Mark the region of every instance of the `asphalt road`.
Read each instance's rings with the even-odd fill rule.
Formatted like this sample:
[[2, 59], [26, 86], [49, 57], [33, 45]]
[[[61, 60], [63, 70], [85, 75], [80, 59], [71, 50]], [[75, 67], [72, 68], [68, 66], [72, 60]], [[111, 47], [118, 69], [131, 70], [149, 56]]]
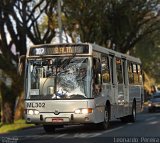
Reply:
[[19, 131], [14, 132], [7, 134], [1, 134], [0, 137], [0, 142], [5, 143], [73, 143], [101, 143], [101, 142], [105, 143], [109, 142], [110, 143], [138, 143], [136, 142], [145, 143], [160, 143], [160, 112], [154, 113], [147, 113], [147, 111], [144, 112], [137, 115], [137, 121], [134, 123], [123, 123], [119, 120], [112, 121], [109, 129], [104, 131], [100, 130], [93, 126], [73, 125], [75, 126], [66, 126], [63, 128], [55, 130], [57, 131], [53, 134], [46, 134], [41, 126], [26, 129]]

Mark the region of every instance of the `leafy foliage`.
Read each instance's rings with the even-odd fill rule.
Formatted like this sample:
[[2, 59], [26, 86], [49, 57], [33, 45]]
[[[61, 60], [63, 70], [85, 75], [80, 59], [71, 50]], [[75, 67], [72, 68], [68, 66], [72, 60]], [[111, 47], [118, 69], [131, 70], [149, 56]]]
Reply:
[[[0, 30], [1, 38], [0, 49], [2, 53], [1, 55], [0, 53], [0, 67], [7, 76], [7, 77], [11, 78], [12, 82], [11, 89], [8, 89], [13, 95], [17, 97], [18, 96], [23, 92], [23, 76], [18, 75], [17, 71], [18, 61], [18, 56], [21, 55], [26, 54], [27, 48], [27, 36], [33, 44], [37, 44], [48, 43], [51, 41], [54, 36], [54, 30], [50, 27], [50, 23], [52, 23], [52, 21], [48, 20], [46, 26], [46, 27], [43, 32], [41, 30], [39, 25], [41, 24], [42, 19], [46, 14], [46, 16], [50, 16], [52, 14], [54, 6], [56, 2], [51, 0], [45, 0], [47, 1], [41, 0], [36, 1], [34, 0], [1, 0], [0, 7]], [[10, 106], [8, 106], [8, 111], [10, 107], [10, 109], [13, 113], [13, 108], [11, 108], [15, 105], [12, 105], [5, 103]], [[3, 103], [8, 102], [9, 102], [7, 98], [2, 98]], [[1, 96], [10, 98], [10, 96], [4, 95]], [[7, 116], [5, 120], [4, 118], [4, 122], [7, 122]], [[12, 48], [14, 48], [15, 47], [14, 53], [13, 51], [12, 53]], [[9, 120], [10, 123], [14, 120]], [[5, 119], [5, 114], [3, 114], [3, 115]], [[16, 103], [14, 102], [14, 100], [12, 104]], [[23, 115], [23, 111], [21, 114]]]
[[[138, 48], [139, 52], [137, 51], [141, 56], [142, 51], [146, 51], [146, 48], [150, 49], [152, 47], [151, 51], [153, 54], [151, 58], [152, 59], [156, 58], [159, 64], [158, 54], [155, 52], [158, 50], [159, 40], [154, 38], [154, 40], [149, 36], [152, 34], [154, 35], [160, 28], [159, 4], [160, 0], [91, 0], [64, 0], [62, 6], [62, 14], [63, 26], [68, 29], [72, 34], [75, 24], [79, 24], [80, 28], [76, 30], [80, 33], [82, 42], [87, 42], [96, 43], [116, 50], [125, 53], [130, 50], [136, 45]], [[3, 54], [0, 54], [0, 67], [6, 75], [12, 79], [12, 84], [9, 88], [5, 88], [10, 92], [2, 92], [6, 94], [12, 93], [16, 97], [23, 92], [23, 76], [18, 75], [17, 70], [18, 64], [18, 56], [21, 55], [26, 54], [27, 48], [27, 38], [34, 44], [50, 43], [55, 34], [54, 30], [57, 26], [57, 1], [53, 0], [1, 0], [0, 5], [0, 36], [1, 34], [0, 50]], [[156, 65], [147, 60], [146, 59], [145, 63], [150, 63], [145, 65], [147, 71], [150, 65]], [[10, 101], [5, 98], [2, 98], [2, 102], [5, 99], [6, 101]], [[16, 52], [12, 52], [15, 46]], [[151, 56], [147, 52], [145, 55]], [[142, 45], [146, 42], [146, 46]], [[157, 45], [155, 50], [154, 49], [155, 45]], [[14, 106], [11, 104], [10, 108]], [[11, 97], [6, 95], [5, 97]]]
[[133, 48], [137, 42], [147, 35], [157, 30], [160, 28], [159, 21], [160, 21], [159, 17], [158, 8], [159, 0], [154, 0], [150, 1], [146, 0], [133, 0], [135, 1], [127, 0], [89, 0], [85, 1], [85, 0], [74, 1], [68, 0], [64, 0], [64, 12], [70, 23], [73, 22], [77, 22], [80, 26], [81, 35], [83, 42], [87, 41], [88, 42], [93, 42], [97, 43], [101, 45], [107, 45], [108, 40], [112, 41], [111, 42], [111, 46], [115, 43], [115, 50], [119, 51], [124, 53]]
[[[133, 54], [138, 56], [141, 57], [142, 63], [143, 63], [143, 67], [144, 71], [146, 71], [150, 77], [154, 78], [156, 83], [160, 83], [160, 77], [159, 79], [160, 73], [160, 55], [159, 57], [160, 53], [160, 40], [159, 42], [160, 35], [159, 37], [160, 33], [158, 32], [155, 33], [150, 35], [145, 37], [145, 38], [138, 43], [136, 45], [136, 49], [135, 49]], [[154, 84], [153, 82], [152, 84]]]

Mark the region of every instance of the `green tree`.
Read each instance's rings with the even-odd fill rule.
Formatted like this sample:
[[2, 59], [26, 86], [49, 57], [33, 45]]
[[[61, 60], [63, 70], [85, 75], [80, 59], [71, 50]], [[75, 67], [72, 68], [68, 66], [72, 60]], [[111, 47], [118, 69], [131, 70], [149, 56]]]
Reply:
[[[106, 0], [81, 0], [75, 1], [69, 0], [65, 0], [64, 3], [62, 11], [63, 11], [66, 17], [67, 21], [68, 29], [71, 31], [73, 30], [75, 24], [79, 24], [80, 28], [80, 30], [81, 40], [84, 42], [89, 42], [93, 43], [95, 42], [102, 45], [108, 40], [108, 31], [102, 26], [109, 24], [105, 21], [107, 21], [106, 15], [104, 18], [104, 16], [106, 12], [105, 10]], [[107, 26], [106, 27], [107, 29]]]
[[141, 59], [143, 64], [143, 68], [149, 76], [155, 79], [155, 83], [160, 83], [160, 78], [156, 78], [160, 76], [160, 55], [159, 57], [160, 53], [160, 38], [159, 34], [160, 35], [159, 31], [155, 33], [145, 37], [145, 38], [138, 43], [137, 43], [134, 52], [133, 50], [133, 55], [137, 55], [137, 56], [141, 57]]
[[76, 1], [68, 0], [64, 0], [64, 6], [63, 10], [71, 26], [75, 22], [79, 24], [80, 28], [81, 38], [83, 42], [94, 42], [98, 44], [107, 46], [109, 40], [111, 42], [111, 46], [113, 49], [112, 45], [115, 44], [115, 50], [125, 53], [133, 48], [137, 42], [144, 38], [143, 37], [160, 29], [159, 21], [160, 20], [158, 12], [158, 8], [159, 0], [107, 0], [109, 1], [103, 0], [80, 0]]
[[[48, 0], [11, 0], [1, 0], [0, 7], [0, 26], [1, 42], [0, 49], [2, 53], [0, 56], [0, 67], [7, 76], [11, 79], [12, 83], [10, 87], [9, 87], [3, 82], [1, 87], [2, 91], [2, 115], [3, 113], [2, 119], [3, 123], [10, 123], [14, 121], [14, 109], [17, 97], [19, 97], [16, 109], [16, 119], [21, 118], [23, 115], [23, 88], [23, 75], [21, 76], [17, 73], [18, 61], [18, 56], [21, 55], [26, 54], [27, 46], [27, 36], [33, 44], [37, 44], [48, 43], [51, 41], [54, 36], [54, 31], [51, 26], [50, 26], [52, 22], [49, 17], [46, 26], [46, 27], [42, 33], [40, 26], [41, 22], [44, 16], [50, 17], [53, 13], [56, 1]], [[13, 53], [11, 49], [14, 45], [16, 49], [16, 53]], [[10, 116], [7, 115], [6, 112], [10, 113]], [[7, 40], [9, 36], [11, 40]]]

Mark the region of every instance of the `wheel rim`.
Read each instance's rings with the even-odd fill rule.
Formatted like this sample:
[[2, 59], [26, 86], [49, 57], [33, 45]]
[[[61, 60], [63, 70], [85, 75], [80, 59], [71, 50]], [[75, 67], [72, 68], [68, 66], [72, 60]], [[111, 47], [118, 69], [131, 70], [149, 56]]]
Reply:
[[133, 113], [133, 117], [135, 120], [136, 116], [136, 111], [134, 106], [133, 111], [132, 115]]
[[107, 124], [108, 120], [108, 112], [109, 111], [105, 110], [104, 120]]

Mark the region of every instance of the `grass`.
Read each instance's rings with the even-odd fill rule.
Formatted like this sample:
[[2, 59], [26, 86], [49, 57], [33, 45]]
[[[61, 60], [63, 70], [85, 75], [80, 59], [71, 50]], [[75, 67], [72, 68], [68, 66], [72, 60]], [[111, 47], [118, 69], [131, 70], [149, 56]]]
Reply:
[[34, 126], [34, 124], [27, 124], [26, 125], [25, 120], [20, 120], [16, 121], [14, 122], [16, 123], [12, 124], [2, 125], [0, 122], [0, 134], [5, 133], [9, 133], [9, 132], [18, 130], [30, 127]]

